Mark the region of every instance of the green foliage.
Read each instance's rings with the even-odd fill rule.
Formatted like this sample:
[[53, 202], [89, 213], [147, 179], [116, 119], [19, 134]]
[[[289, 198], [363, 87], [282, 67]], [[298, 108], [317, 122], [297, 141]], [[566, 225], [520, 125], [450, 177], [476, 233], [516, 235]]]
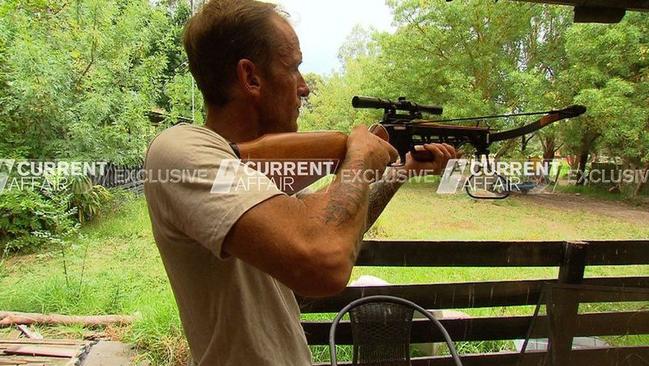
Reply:
[[[541, 130], [522, 156], [539, 155], [551, 160], [556, 153], [583, 155], [596, 154], [621, 157], [628, 168], [647, 170], [649, 164], [649, 18], [639, 13], [629, 13], [619, 25], [572, 24], [572, 12], [564, 8], [517, 2], [458, 1], [450, 3], [440, 0], [389, 0], [387, 4], [393, 8], [395, 29], [394, 33], [383, 33], [356, 27], [340, 50], [339, 55], [344, 71], [316, 81], [315, 95], [309, 97], [308, 106], [301, 118], [301, 126], [306, 130], [335, 129], [346, 131], [360, 123], [371, 123], [380, 117], [380, 113], [361, 112], [351, 109], [350, 102], [352, 95], [369, 95], [390, 98], [405, 96], [418, 102], [444, 105], [445, 117], [454, 117], [550, 109], [578, 103], [588, 106], [588, 113], [574, 121], [563, 121]], [[512, 140], [495, 145], [491, 150], [499, 157], [516, 157], [518, 141]], [[489, 126], [499, 129], [516, 127], [530, 121], [521, 118], [490, 121]]]
[[[193, 120], [200, 124], [204, 123], [205, 117], [202, 95], [192, 83], [193, 79], [189, 71], [174, 75], [165, 86], [164, 94], [169, 102], [169, 123], [174, 123], [178, 117], [193, 118]], [[194, 100], [192, 104], [191, 92], [193, 86], [194, 88]], [[192, 109], [194, 112], [192, 115]]]
[[86, 176], [75, 176], [69, 184], [68, 189], [71, 195], [70, 206], [77, 211], [78, 222], [83, 223], [98, 215], [104, 206], [108, 204], [113, 198], [109, 190], [102, 186], [98, 185], [93, 185], [91, 180]]
[[49, 197], [33, 191], [25, 189], [26, 190], [10, 190], [2, 194], [0, 202], [0, 237], [5, 237], [4, 251], [13, 251], [29, 249], [33, 249], [46, 244], [61, 243], [66, 239], [76, 234], [78, 226], [71, 218], [75, 211], [69, 208], [69, 195], [59, 194]]
[[[170, 115], [169, 123], [179, 116], [191, 117], [192, 105], [191, 93], [192, 83], [181, 41], [183, 27], [190, 14], [188, 3], [180, 2], [169, 6], [155, 5], [147, 0], [81, 0], [70, 2], [47, 0], [8, 0], [0, 3], [0, 134], [0, 158], [81, 161], [107, 161], [119, 165], [137, 165], [142, 163], [145, 149], [159, 127], [152, 124], [145, 113], [154, 110]], [[67, 186], [34, 191], [11, 191], [2, 195], [0, 229], [5, 247], [14, 250], [62, 241], [73, 235], [78, 223], [84, 223], [101, 212], [115, 207], [111, 193], [103, 187], [93, 186], [87, 177], [69, 177]], [[194, 120], [202, 121], [200, 92], [196, 91]], [[45, 180], [60, 183], [66, 177], [50, 176]]]
[[152, 6], [148, 0], [125, 1], [111, 0], [82, 0], [69, 3], [42, 0], [26, 2], [18, 1], [4, 2], [0, 10], [4, 15], [0, 21], [0, 126], [0, 155], [4, 157], [39, 159], [66, 159], [108, 161], [118, 164], [131, 165], [141, 163], [147, 144], [157, 131], [144, 113], [156, 108], [174, 109], [180, 98], [171, 99], [165, 92], [165, 86], [175, 78], [184, 61], [179, 40], [183, 24], [189, 14], [186, 5], [177, 6], [172, 14], [165, 7]]
[[[445, 109], [445, 116], [454, 117], [498, 113], [515, 112], [568, 104], [573, 95], [561, 93], [559, 79], [565, 69], [566, 62], [563, 33], [570, 24], [570, 15], [564, 9], [517, 3], [495, 3], [476, 1], [450, 3], [436, 0], [395, 0], [387, 2], [394, 9], [396, 30], [393, 34], [355, 28], [340, 52], [340, 57], [344, 64], [344, 72], [323, 80], [318, 94], [310, 99], [310, 110], [302, 117], [302, 122], [308, 129], [337, 128], [344, 130], [360, 122], [369, 123], [381, 115], [353, 111], [349, 104], [351, 96], [360, 94], [388, 97], [406, 96], [421, 103], [442, 104]], [[490, 122], [491, 127], [513, 127], [525, 122], [519, 119]], [[556, 131], [543, 131], [548, 134], [547, 149], [555, 147]], [[505, 152], [511, 151], [513, 146], [505, 144], [503, 148]]]
[[640, 166], [649, 164], [649, 91], [648, 83], [649, 76], [649, 19], [638, 14], [629, 14], [621, 23], [607, 27], [599, 25], [585, 25], [571, 28], [568, 34], [568, 54], [572, 61], [571, 81], [581, 88], [576, 100], [589, 106], [589, 128], [602, 139], [601, 143], [606, 153], [621, 157], [631, 166]]

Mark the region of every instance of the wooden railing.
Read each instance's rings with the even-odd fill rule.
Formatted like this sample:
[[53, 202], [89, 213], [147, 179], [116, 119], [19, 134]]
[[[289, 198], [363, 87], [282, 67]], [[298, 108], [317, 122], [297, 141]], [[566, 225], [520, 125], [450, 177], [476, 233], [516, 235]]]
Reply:
[[[336, 313], [355, 298], [379, 294], [396, 296], [412, 300], [427, 309], [448, 309], [498, 307], [545, 304], [548, 315], [530, 316], [477, 317], [441, 320], [454, 341], [475, 341], [549, 338], [548, 351], [507, 352], [461, 356], [465, 365], [589, 365], [649, 365], [649, 345], [628, 347], [612, 347], [578, 350], [571, 350], [573, 337], [649, 334], [649, 275], [641, 277], [618, 277], [584, 278], [584, 271], [587, 266], [618, 265], [649, 265], [649, 240], [631, 241], [614, 241], [564, 242], [559, 241], [527, 242], [501, 242], [365, 241], [356, 266], [425, 267], [559, 267], [559, 278], [533, 280], [360, 287], [349, 287], [338, 296], [322, 299], [299, 299], [303, 313]], [[578, 313], [579, 303], [647, 302], [647, 306], [638, 311], [626, 311], [595, 313]], [[328, 345], [329, 322], [302, 321], [309, 345]], [[414, 320], [412, 332], [412, 343], [443, 342], [441, 334], [433, 334], [425, 320]], [[454, 364], [448, 356], [433, 356], [414, 359], [413, 365], [441, 366]], [[348, 323], [340, 323], [337, 334], [337, 344], [352, 344], [351, 330]]]

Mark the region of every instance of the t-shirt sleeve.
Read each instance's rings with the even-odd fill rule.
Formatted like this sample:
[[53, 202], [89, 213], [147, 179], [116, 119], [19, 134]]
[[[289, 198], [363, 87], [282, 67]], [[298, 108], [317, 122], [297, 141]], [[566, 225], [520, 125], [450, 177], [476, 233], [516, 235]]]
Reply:
[[209, 134], [187, 141], [178, 149], [178, 141], [174, 141], [170, 147], [161, 140], [158, 144], [167, 145], [165, 149], [157, 149], [152, 143], [147, 158], [147, 173], [155, 178], [159, 178], [157, 183], [149, 180], [150, 189], [159, 200], [159, 209], [166, 225], [172, 225], [178, 230], [209, 250], [220, 259], [225, 259], [229, 256], [222, 251], [223, 241], [230, 230], [243, 214], [260, 203], [272, 197], [283, 194], [271, 180], [261, 173], [248, 167], [237, 159], [227, 142], [216, 135]]

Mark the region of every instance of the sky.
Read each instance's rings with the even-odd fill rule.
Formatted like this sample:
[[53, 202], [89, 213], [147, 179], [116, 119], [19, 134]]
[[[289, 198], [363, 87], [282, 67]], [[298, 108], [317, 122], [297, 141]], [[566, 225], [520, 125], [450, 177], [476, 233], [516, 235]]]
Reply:
[[355, 25], [359, 24], [366, 28], [372, 26], [378, 30], [388, 31], [394, 29], [391, 27], [392, 17], [390, 8], [385, 4], [384, 0], [329, 0], [325, 1], [315, 0], [272, 0], [271, 2], [280, 4], [284, 10], [290, 14], [290, 19], [300, 40], [303, 57], [303, 63], [300, 69], [304, 74], [310, 72], [325, 74], [341, 67], [337, 57], [338, 51]]

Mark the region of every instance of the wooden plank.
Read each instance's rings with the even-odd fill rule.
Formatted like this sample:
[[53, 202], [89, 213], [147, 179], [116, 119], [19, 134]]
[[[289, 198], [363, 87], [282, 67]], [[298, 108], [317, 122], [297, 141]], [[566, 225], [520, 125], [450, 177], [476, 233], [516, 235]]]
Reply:
[[[546, 306], [549, 322], [549, 329], [550, 333], [548, 345], [548, 350], [551, 359], [552, 365], [567, 365], [570, 361], [570, 354], [572, 347], [573, 339], [576, 332], [576, 327], [579, 304], [578, 295], [578, 290], [570, 289], [559, 289], [553, 286], [550, 290], [546, 292]], [[585, 269], [585, 263], [587, 244], [582, 242], [566, 243], [564, 260], [560, 268], [558, 282], [560, 284], [578, 284], [583, 280]]]
[[0, 365], [10, 365], [14, 366], [18, 365], [23, 366], [68, 366], [73, 359], [67, 358], [44, 357], [36, 356], [32, 357], [18, 356], [4, 356], [0, 355]]
[[[649, 347], [645, 346], [639, 347], [618, 347], [575, 350], [571, 352], [572, 365], [605, 366], [640, 366], [644, 365], [649, 366]], [[526, 353], [521, 357], [519, 353], [507, 352], [509, 353], [482, 355], [471, 355], [462, 357], [463, 366], [536, 366], [544, 365], [545, 352], [532, 352]], [[412, 366], [454, 366], [454, 363], [447, 357], [434, 357], [430, 358], [425, 358], [413, 359]]]
[[516, 0], [518, 1], [522, 1], [538, 3], [547, 3], [559, 5], [578, 6], [600, 7], [609, 8], [626, 9], [638, 11], [649, 11], [649, 1], [645, 0]]
[[589, 241], [587, 246], [585, 263], [588, 265], [636, 265], [649, 264], [649, 240], [609, 240], [605, 241]]
[[[58, 345], [38, 344], [35, 344], [31, 345], [26, 345], [27, 346], [48, 346], [64, 349], [74, 350], [78, 350], [83, 347], [85, 346], [81, 345]], [[4, 345], [0, 345], [0, 351], [5, 351], [5, 350], [20, 346], [25, 346], [25, 345], [17, 344], [11, 344], [7, 345], [3, 344]]]
[[[389, 295], [408, 299], [428, 309], [478, 308], [485, 307], [531, 305], [536, 305], [540, 294], [544, 286], [557, 282], [553, 278], [544, 280], [500, 281], [411, 285], [398, 285], [359, 287], [348, 287], [339, 295], [327, 298], [315, 299], [297, 297], [302, 313], [312, 313], [337, 312], [350, 302], [359, 298], [374, 295]], [[586, 285], [601, 287], [620, 287], [613, 291], [605, 293], [598, 291], [583, 291], [580, 295], [580, 303], [636, 301], [649, 301], [649, 292], [633, 290], [639, 288], [649, 289], [649, 277], [603, 277], [586, 279], [582, 282]], [[632, 289], [624, 292], [623, 289]]]
[[[465, 266], [482, 267], [516, 267], [559, 266], [562, 261], [565, 243], [560, 241], [423, 241], [400, 241], [368, 240], [364, 242], [356, 264], [358, 266], [384, 266], [461, 267]], [[586, 265], [616, 265], [649, 264], [649, 240], [621, 240], [617, 241], [593, 241], [587, 243]]]
[[41, 356], [62, 357], [73, 358], [79, 353], [80, 349], [72, 349], [60, 347], [50, 346], [22, 345], [20, 346], [11, 346], [4, 350], [4, 353], [11, 355], [26, 355]]
[[[511, 317], [488, 317], [440, 320], [454, 341], [508, 340], [513, 339], [524, 339], [527, 335], [533, 316], [513, 316]], [[618, 335], [649, 334], [649, 311], [640, 311], [636, 312], [621, 312], [580, 314], [577, 318], [575, 329], [575, 336], [597, 336]], [[309, 345], [327, 345], [330, 326], [330, 322], [315, 322], [303, 321], [302, 323]], [[412, 343], [443, 342], [443, 337], [436, 331], [431, 334], [432, 327], [428, 320], [417, 319], [413, 321], [412, 338]], [[530, 338], [544, 338], [548, 337], [547, 317], [539, 316], [536, 321], [536, 325], [530, 334]], [[337, 330], [337, 344], [351, 344], [351, 330], [349, 322], [341, 322]]]
[[371, 240], [363, 242], [362, 248], [356, 263], [357, 266], [428, 266], [441, 267], [466, 266], [481, 267], [558, 266], [562, 260], [564, 241], [530, 241], [526, 242], [480, 241], [387, 241]]
[[[604, 366], [649, 366], [649, 346], [642, 346], [640, 347], [623, 347], [601, 348], [572, 351], [572, 355], [573, 365]], [[536, 366], [543, 365], [543, 360], [547, 353], [539, 351], [526, 352], [521, 358], [521, 354], [513, 352], [507, 352], [487, 354], [478, 354], [460, 355], [464, 366]], [[412, 366], [456, 366], [449, 357], [438, 357], [412, 358]], [[348, 362], [346, 363], [339, 363], [340, 366], [349, 366], [352, 364]], [[314, 366], [328, 366], [330, 363], [322, 363]]]
[[90, 344], [86, 341], [72, 340], [64, 339], [60, 340], [46, 339], [42, 340], [28, 339], [0, 339], [0, 346], [4, 344], [36, 344], [59, 345], [76, 345], [80, 346]]

